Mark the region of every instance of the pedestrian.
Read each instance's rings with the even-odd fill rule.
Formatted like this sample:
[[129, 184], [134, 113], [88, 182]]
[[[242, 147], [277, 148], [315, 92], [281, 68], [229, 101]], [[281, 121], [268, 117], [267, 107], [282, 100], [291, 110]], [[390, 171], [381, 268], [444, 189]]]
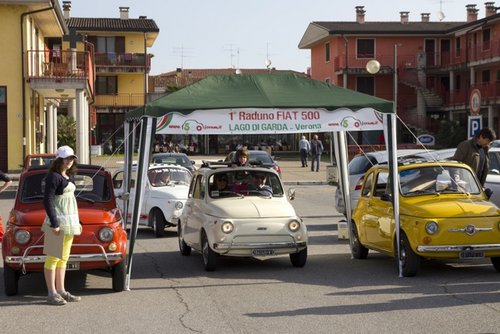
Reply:
[[323, 153], [324, 148], [322, 142], [319, 140], [317, 135], [314, 135], [312, 140], [310, 144], [311, 160], [311, 171], [314, 171], [314, 166], [316, 161], [316, 172], [319, 172], [319, 167], [322, 151]]
[[76, 188], [74, 178], [76, 171], [76, 161], [77, 157], [74, 153], [73, 149], [68, 146], [62, 146], [57, 149], [56, 157], [50, 167], [45, 181], [44, 206], [46, 213], [46, 217], [41, 229], [45, 233], [44, 240], [44, 253], [47, 254], [44, 266], [44, 274], [48, 292], [48, 303], [52, 305], [63, 305], [69, 302], [76, 302], [81, 300], [81, 297], [74, 296], [65, 290], [65, 279], [66, 267], [73, 241], [74, 235], [80, 235], [82, 230], [79, 220], [78, 210], [76, 198], [74, 193]]
[[249, 151], [244, 147], [239, 149], [238, 149], [235, 154], [233, 164], [237, 166], [249, 166]]
[[474, 138], [463, 141], [459, 144], [452, 159], [466, 164], [470, 166], [477, 176], [483, 187], [489, 170], [489, 159], [488, 152], [491, 142], [496, 139], [495, 131], [490, 128], [483, 128], [478, 132]]
[[306, 167], [308, 166], [307, 161], [307, 155], [309, 154], [310, 150], [310, 144], [309, 142], [303, 134], [299, 143], [300, 158], [301, 158], [302, 167]]

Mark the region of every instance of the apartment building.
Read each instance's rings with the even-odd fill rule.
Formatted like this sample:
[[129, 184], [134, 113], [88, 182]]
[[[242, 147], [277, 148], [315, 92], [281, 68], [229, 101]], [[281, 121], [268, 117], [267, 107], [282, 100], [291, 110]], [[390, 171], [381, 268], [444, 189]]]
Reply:
[[146, 103], [147, 85], [153, 55], [148, 53], [147, 49], [152, 47], [159, 33], [159, 29], [155, 21], [144, 16], [129, 18], [129, 7], [119, 7], [118, 18], [99, 18], [71, 17], [71, 1], [63, 1], [63, 11], [66, 23], [70, 31], [74, 31], [77, 35], [84, 36], [85, 43], [81, 43], [79, 47], [83, 49], [87, 46], [91, 45], [95, 63], [95, 100], [93, 105], [96, 113], [96, 127], [91, 133], [90, 143], [103, 149], [102, 153], [110, 153], [122, 151], [124, 137], [123, 128], [124, 114]]
[[[0, 0], [0, 36], [2, 55], [0, 67], [0, 169], [7, 171], [19, 170], [26, 154], [54, 152], [57, 146], [57, 110], [67, 101], [75, 101], [73, 111], [81, 135], [89, 132], [89, 106], [93, 100], [93, 66], [90, 53], [85, 49], [78, 51], [74, 48], [63, 49], [61, 42], [53, 43], [69, 37], [69, 30], [64, 20], [62, 11], [57, 1], [46, 0], [8, 1]], [[88, 151], [88, 140], [81, 136], [77, 140], [76, 150], [82, 162], [86, 162], [86, 157], [80, 153]]]
[[[419, 20], [411, 21], [409, 12], [400, 12], [400, 20], [395, 22], [370, 22], [363, 5], [355, 7], [355, 20], [347, 22], [330, 21], [326, 22], [312, 22], [306, 30], [299, 44], [299, 49], [311, 49], [311, 63], [310, 74], [313, 78], [390, 100], [396, 100], [398, 116], [418, 135], [424, 133], [436, 134], [443, 131], [443, 121], [453, 121], [466, 128], [469, 115], [482, 115], [483, 126], [490, 126], [500, 133], [500, 15], [494, 2], [485, 2], [484, 7], [485, 17], [478, 18], [479, 10], [475, 4], [467, 5], [464, 11], [464, 22], [431, 21], [429, 13], [421, 13]], [[357, 140], [361, 143], [376, 143], [379, 139], [376, 134], [360, 134]], [[375, 71], [366, 66], [370, 60], [378, 61]], [[412, 141], [413, 137], [404, 137], [398, 139]], [[405, 132], [405, 128], [399, 128], [400, 135]]]

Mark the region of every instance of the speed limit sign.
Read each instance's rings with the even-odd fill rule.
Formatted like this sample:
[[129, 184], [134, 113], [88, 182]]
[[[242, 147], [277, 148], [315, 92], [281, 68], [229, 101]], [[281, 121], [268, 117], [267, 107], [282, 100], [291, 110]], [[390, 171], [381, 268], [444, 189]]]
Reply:
[[481, 92], [478, 90], [480, 89], [474, 89], [471, 91], [470, 98], [470, 103], [471, 115], [478, 115], [480, 111], [481, 105]]

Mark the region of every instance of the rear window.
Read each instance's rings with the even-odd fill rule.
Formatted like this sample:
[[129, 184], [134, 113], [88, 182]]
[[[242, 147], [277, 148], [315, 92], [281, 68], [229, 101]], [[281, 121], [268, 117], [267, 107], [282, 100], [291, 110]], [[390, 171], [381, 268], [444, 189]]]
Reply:
[[361, 174], [365, 174], [368, 170], [371, 167], [377, 163], [376, 159], [372, 157], [367, 157], [363, 155], [364, 156], [358, 156], [353, 158], [349, 164], [348, 167], [348, 171], [350, 175]]

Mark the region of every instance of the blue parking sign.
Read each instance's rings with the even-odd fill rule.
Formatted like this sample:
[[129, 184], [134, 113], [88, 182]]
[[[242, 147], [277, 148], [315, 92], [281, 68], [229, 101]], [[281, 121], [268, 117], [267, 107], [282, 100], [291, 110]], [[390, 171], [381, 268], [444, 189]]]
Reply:
[[480, 115], [476, 116], [468, 116], [468, 139], [472, 138], [481, 130], [482, 126], [482, 117], [483, 116]]

